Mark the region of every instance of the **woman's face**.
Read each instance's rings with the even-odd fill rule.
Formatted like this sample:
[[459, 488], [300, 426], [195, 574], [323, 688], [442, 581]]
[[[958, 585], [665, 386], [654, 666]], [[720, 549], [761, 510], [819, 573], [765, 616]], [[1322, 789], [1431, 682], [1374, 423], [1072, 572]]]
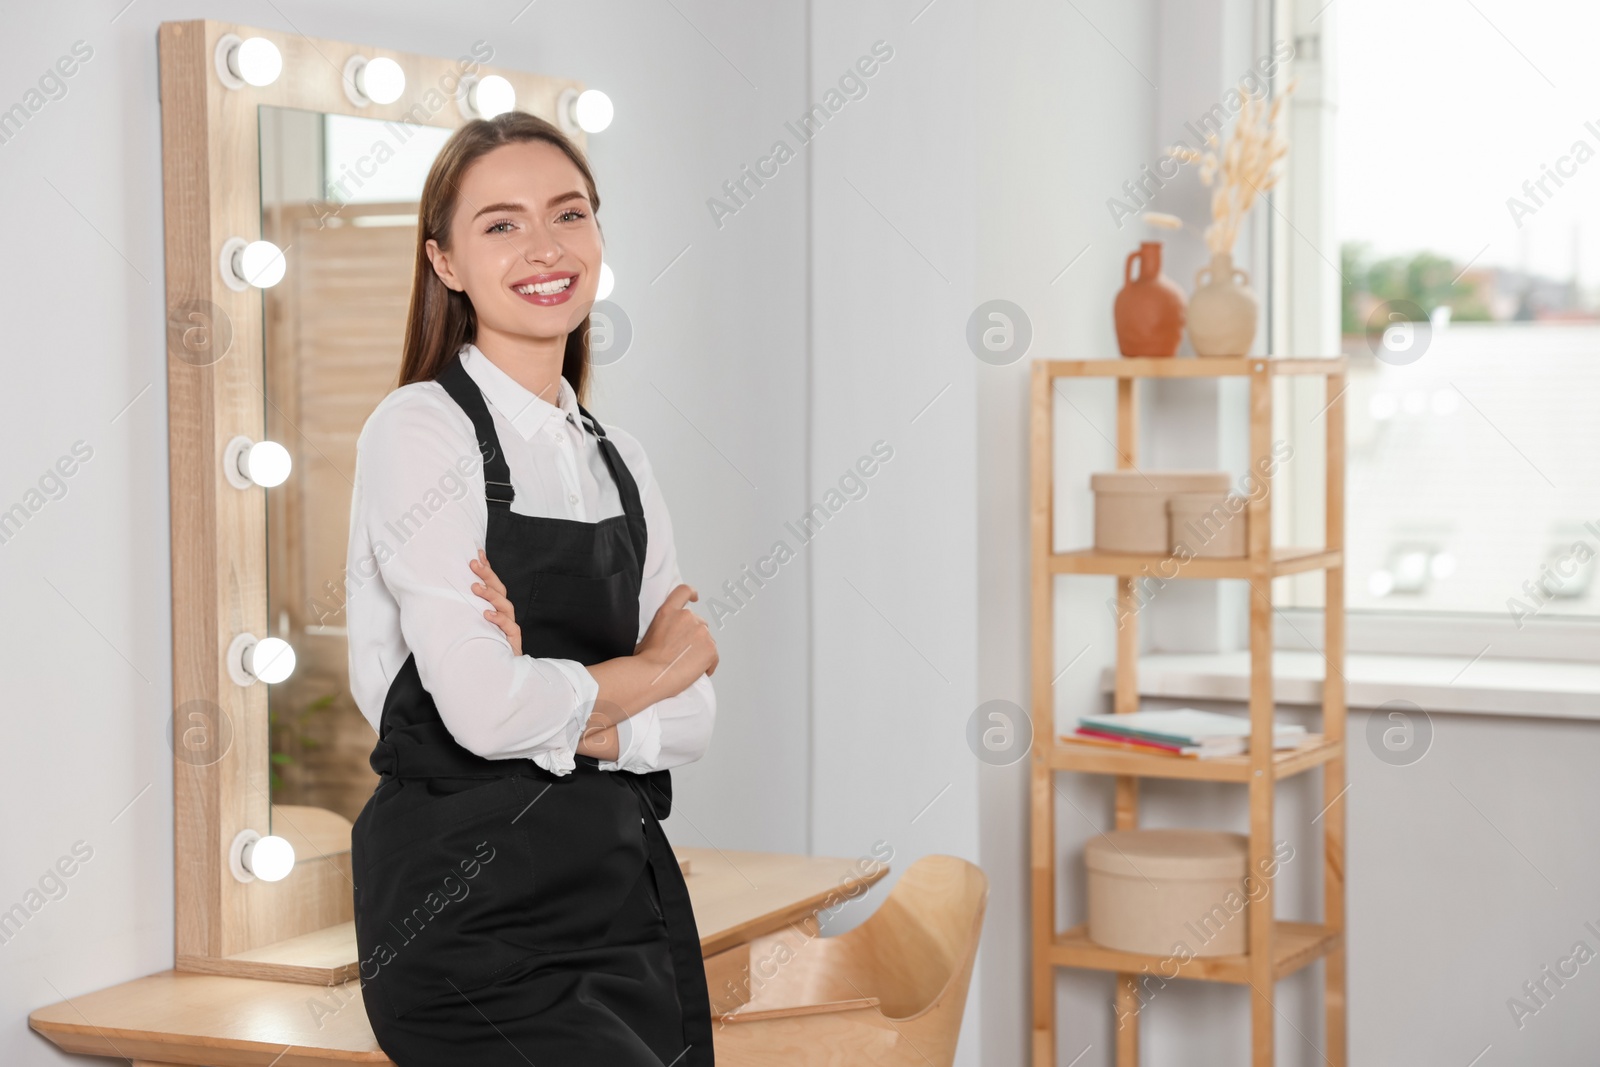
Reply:
[[469, 167], [461, 180], [446, 251], [430, 238], [425, 247], [436, 272], [449, 288], [464, 292], [473, 304], [479, 331], [533, 339], [563, 339], [589, 315], [596, 296], [603, 247], [581, 172], [564, 152], [544, 140], [505, 144], [490, 151]]

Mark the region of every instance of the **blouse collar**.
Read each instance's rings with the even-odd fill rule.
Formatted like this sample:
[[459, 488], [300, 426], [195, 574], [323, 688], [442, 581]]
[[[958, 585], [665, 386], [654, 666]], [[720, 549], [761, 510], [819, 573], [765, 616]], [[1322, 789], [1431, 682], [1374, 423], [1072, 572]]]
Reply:
[[581, 426], [575, 393], [564, 375], [560, 376], [557, 403], [553, 404], [534, 394], [496, 365], [473, 344], [469, 342], [460, 349], [459, 356], [464, 368], [482, 390], [488, 402], [502, 414], [525, 440], [531, 439], [554, 416], [567, 415], [574, 426]]

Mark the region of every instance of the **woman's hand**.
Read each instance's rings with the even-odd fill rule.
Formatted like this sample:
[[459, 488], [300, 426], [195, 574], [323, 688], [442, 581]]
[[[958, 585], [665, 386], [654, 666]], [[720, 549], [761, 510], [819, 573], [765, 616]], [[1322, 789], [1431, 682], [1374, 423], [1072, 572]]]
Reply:
[[[719, 661], [719, 654], [706, 622], [685, 605], [699, 597], [695, 589], [682, 583], [668, 594], [634, 653], [648, 668], [647, 690], [670, 696], [682, 692], [702, 674], [713, 675]], [[505, 587], [490, 566], [482, 548], [469, 565], [482, 580], [472, 585], [472, 591], [495, 606], [483, 614], [506, 634], [515, 655], [522, 655], [521, 631]], [[616, 725], [597, 706], [578, 750], [605, 759], [615, 759]], [[600, 679], [605, 667], [604, 663], [590, 666], [589, 671]], [[656, 696], [642, 699], [641, 708], [662, 697]]]
[[709, 676], [714, 672], [719, 660], [717, 649], [706, 622], [686, 606], [687, 602], [698, 599], [698, 593], [687, 584], [680, 584], [668, 594], [634, 653], [656, 668], [650, 686], [663, 685], [670, 695], [681, 692], [703, 673]]
[[481, 580], [471, 586], [472, 591], [490, 602], [495, 607], [484, 612], [485, 617], [500, 628], [509, 639], [514, 655], [522, 655], [521, 627], [515, 621], [514, 607], [508, 599], [506, 588], [490, 567], [483, 549], [479, 549], [477, 559], [469, 561], [469, 565]]

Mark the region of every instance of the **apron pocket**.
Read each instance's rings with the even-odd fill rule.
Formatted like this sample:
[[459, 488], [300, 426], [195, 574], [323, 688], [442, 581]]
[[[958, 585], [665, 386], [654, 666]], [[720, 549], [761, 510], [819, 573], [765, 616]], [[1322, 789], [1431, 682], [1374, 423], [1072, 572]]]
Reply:
[[523, 628], [523, 647], [531, 655], [540, 655], [539, 649], [547, 647], [608, 649], [610, 657], [632, 654], [639, 641], [639, 583], [636, 573], [625, 568], [605, 577], [590, 577], [542, 570], [533, 576], [530, 612], [518, 607], [517, 617]]
[[447, 795], [430, 795], [423, 780], [405, 780], [398, 791], [364, 810], [352, 837], [353, 863], [358, 881], [356, 923], [363, 989], [380, 988], [395, 1018], [426, 1001], [485, 985], [498, 971], [528, 954], [528, 946], [504, 936], [526, 924], [532, 851], [528, 839], [513, 822], [533, 799], [523, 779], [502, 776]]
[[640, 800], [619, 776], [619, 772], [580, 768], [552, 783], [529, 782], [531, 796], [539, 799], [516, 824], [532, 850], [533, 864], [527, 876], [526, 909], [521, 927], [505, 935], [535, 949], [560, 952], [587, 950], [606, 943], [610, 931], [648, 862], [649, 847], [641, 826]]
[[609, 575], [599, 577], [542, 570], [534, 575], [533, 596], [535, 600], [544, 600], [565, 605], [581, 606], [599, 601], [607, 603], [613, 596], [622, 597], [631, 591], [636, 602], [638, 590], [630, 590], [629, 570], [621, 569]]

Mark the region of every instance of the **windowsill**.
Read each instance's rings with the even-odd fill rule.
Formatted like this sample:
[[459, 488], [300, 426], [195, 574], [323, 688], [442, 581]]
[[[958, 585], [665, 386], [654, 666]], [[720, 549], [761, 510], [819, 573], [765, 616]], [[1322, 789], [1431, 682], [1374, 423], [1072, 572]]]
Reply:
[[[1556, 661], [1349, 653], [1345, 668], [1349, 708], [1375, 708], [1395, 699], [1408, 700], [1428, 712], [1600, 720], [1600, 664]], [[1191, 654], [1160, 653], [1141, 656], [1138, 671], [1140, 696], [1190, 700], [1248, 701], [1249, 655], [1245, 652]], [[1324, 663], [1319, 652], [1280, 650], [1274, 653], [1274, 697], [1278, 704], [1320, 705]], [[1102, 687], [1109, 692], [1113, 686], [1113, 672], [1108, 668], [1102, 675]]]

